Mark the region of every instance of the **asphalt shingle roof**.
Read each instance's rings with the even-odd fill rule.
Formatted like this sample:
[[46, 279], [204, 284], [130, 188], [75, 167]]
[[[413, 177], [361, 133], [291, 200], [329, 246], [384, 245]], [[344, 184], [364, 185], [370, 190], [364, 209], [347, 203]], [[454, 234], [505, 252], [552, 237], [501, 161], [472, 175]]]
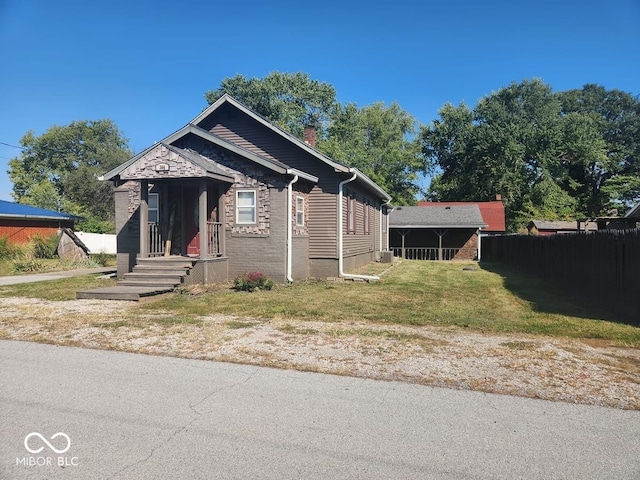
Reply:
[[389, 215], [390, 226], [396, 228], [400, 227], [407, 228], [478, 228], [486, 226], [479, 209], [477, 205], [432, 205], [428, 206], [405, 206], [397, 207]]

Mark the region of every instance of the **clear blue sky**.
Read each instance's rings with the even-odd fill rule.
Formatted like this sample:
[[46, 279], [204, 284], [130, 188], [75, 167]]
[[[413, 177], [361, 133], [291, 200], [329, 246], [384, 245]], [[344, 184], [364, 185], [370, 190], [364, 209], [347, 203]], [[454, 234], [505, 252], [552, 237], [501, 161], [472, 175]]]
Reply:
[[[218, 87], [222, 79], [239, 74], [260, 78], [272, 71], [308, 73], [312, 78], [333, 84], [341, 102], [356, 102], [360, 107], [377, 101], [397, 102], [423, 124], [431, 122], [445, 102], [475, 104], [479, 98], [513, 82], [538, 77], [560, 91], [594, 83], [640, 95], [640, 0], [539, 0], [533, 3], [515, 0], [392, 0], [291, 1], [287, 0], [177, 1], [0, 0], [0, 141], [14, 146], [29, 129], [39, 135], [52, 125], [66, 125], [72, 121], [111, 118], [124, 133], [134, 151], [140, 151], [186, 124], [205, 107], [204, 92]], [[11, 184], [6, 174], [8, 160], [20, 154], [20, 150], [0, 144], [0, 199], [11, 200]]]

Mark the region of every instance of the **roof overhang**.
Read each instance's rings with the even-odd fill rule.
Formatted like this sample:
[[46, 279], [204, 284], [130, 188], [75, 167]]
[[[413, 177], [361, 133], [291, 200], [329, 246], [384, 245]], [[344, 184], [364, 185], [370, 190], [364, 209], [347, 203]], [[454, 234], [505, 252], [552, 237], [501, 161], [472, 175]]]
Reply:
[[318, 178], [305, 172], [275, 164], [273, 162], [243, 148], [229, 142], [191, 123], [190, 123], [167, 137], [160, 142], [146, 149], [128, 161], [112, 170], [100, 178], [100, 180], [110, 180], [116, 177], [159, 145], [164, 144], [169, 146], [178, 140], [189, 134], [193, 134], [218, 146], [250, 160], [276, 173], [287, 175], [294, 175], [314, 183], [318, 183]]

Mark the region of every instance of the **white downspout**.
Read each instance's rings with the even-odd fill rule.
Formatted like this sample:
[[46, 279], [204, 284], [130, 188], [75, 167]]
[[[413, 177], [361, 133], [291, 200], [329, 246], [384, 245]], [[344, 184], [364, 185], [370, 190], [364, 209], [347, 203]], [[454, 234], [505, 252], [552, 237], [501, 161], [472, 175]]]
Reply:
[[286, 275], [287, 281], [291, 283], [293, 282], [292, 273], [292, 217], [293, 202], [292, 198], [293, 192], [292, 185], [298, 181], [298, 175], [294, 175], [293, 179], [292, 179], [287, 186], [287, 207], [288, 205], [287, 214], [287, 262]]
[[354, 172], [352, 177], [339, 183], [338, 200], [338, 244], [339, 276], [342, 278], [353, 279], [372, 280], [376, 281], [381, 277], [375, 276], [348, 274], [344, 272], [343, 241], [343, 186], [347, 183], [354, 181], [357, 177], [357, 173]]

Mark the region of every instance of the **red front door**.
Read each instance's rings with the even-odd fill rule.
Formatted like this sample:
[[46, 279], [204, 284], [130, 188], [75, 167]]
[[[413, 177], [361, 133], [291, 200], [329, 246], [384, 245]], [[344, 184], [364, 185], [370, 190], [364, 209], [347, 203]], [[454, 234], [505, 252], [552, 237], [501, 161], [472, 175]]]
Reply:
[[200, 253], [199, 215], [199, 190], [196, 188], [189, 188], [184, 190], [184, 210], [183, 214], [184, 222], [184, 227], [186, 246], [186, 251], [187, 255], [199, 255]]

